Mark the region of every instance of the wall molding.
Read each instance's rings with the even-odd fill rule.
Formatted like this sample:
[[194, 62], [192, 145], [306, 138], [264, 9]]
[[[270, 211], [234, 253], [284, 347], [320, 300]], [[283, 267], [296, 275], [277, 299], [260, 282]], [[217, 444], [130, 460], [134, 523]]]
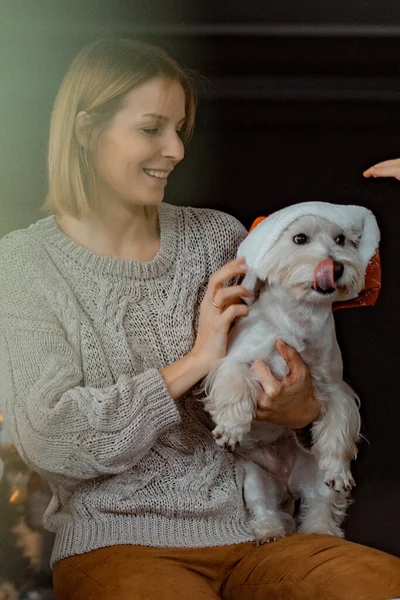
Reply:
[[250, 77], [226, 77], [214, 76], [210, 79], [212, 84], [210, 95], [218, 98], [230, 100], [301, 101], [323, 102], [330, 101], [363, 102], [400, 102], [400, 82], [398, 77], [340, 77], [330, 76], [324, 77], [306, 76], [298, 76], [278, 77], [270, 76], [260, 77], [256, 76]]
[[198, 24], [192, 23], [158, 24], [153, 25], [120, 23], [88, 22], [66, 20], [65, 24], [49, 19], [28, 20], [30, 22], [23, 22], [8, 18], [4, 18], [3, 25], [6, 24], [11, 29], [33, 34], [49, 34], [53, 35], [68, 30], [70, 35], [72, 29], [74, 34], [99, 35], [108, 34], [134, 36], [146, 36], [211, 37], [266, 37], [291, 38], [295, 37], [304, 38], [400, 38], [400, 25], [372, 24], [306, 24], [284, 23], [263, 24], [257, 23], [222, 23]]

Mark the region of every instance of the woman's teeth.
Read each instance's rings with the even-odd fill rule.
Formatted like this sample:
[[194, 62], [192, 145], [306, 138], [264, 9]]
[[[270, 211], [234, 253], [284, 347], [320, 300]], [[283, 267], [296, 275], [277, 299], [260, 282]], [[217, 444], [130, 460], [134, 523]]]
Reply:
[[157, 171], [146, 169], [144, 169], [144, 172], [150, 176], [161, 179], [167, 178], [169, 174], [169, 171]]

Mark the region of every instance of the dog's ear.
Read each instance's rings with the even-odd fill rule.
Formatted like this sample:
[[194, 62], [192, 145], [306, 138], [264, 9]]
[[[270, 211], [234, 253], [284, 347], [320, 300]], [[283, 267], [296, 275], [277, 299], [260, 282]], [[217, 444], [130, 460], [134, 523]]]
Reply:
[[264, 236], [257, 236], [258, 230], [265, 223], [263, 222], [251, 232], [247, 238], [242, 243], [239, 247], [237, 254], [237, 257], [243, 257], [248, 267], [248, 271], [245, 278], [247, 288], [253, 290], [256, 284], [256, 280], [258, 279], [265, 283], [269, 275], [270, 263], [268, 256], [270, 248], [265, 248], [266, 243]]
[[243, 299], [247, 305], [252, 305], [257, 298], [259, 294], [260, 290], [264, 283], [257, 275], [254, 270], [250, 268], [243, 279], [241, 283], [246, 289], [253, 292], [254, 296], [250, 298], [246, 297]]
[[346, 238], [354, 248], [359, 248], [360, 242], [361, 242], [362, 234], [360, 231], [348, 230], [345, 233]]
[[258, 278], [263, 281], [266, 282], [268, 279], [270, 272], [270, 268], [271, 268], [270, 264], [271, 262], [267, 252], [265, 252], [263, 256], [258, 256], [257, 273]]

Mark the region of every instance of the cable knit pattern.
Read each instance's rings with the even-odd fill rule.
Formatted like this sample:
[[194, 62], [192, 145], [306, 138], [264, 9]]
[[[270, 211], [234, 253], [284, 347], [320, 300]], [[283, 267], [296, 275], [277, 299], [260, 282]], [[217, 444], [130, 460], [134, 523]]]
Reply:
[[210, 432], [211, 424], [199, 401], [190, 392], [175, 401], [170, 395], [158, 370], [180, 358], [192, 348], [195, 339], [200, 305], [210, 275], [233, 257], [246, 232], [236, 219], [221, 212], [161, 204], [159, 211], [161, 238], [160, 250], [151, 262], [135, 262], [98, 255], [75, 243], [59, 229], [53, 216], [41, 220], [27, 229], [10, 233], [0, 243], [0, 406], [11, 437], [23, 459], [49, 481], [54, 495], [45, 515], [45, 526], [57, 534], [51, 564], [62, 558], [104, 546], [125, 543], [155, 546], [196, 547], [237, 543], [252, 539], [242, 496], [243, 474], [229, 453], [217, 447]]

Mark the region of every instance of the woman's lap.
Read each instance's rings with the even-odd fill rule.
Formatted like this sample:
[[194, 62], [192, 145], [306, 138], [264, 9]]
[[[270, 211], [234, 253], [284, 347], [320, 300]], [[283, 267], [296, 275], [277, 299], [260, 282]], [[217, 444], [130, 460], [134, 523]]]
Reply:
[[400, 559], [379, 551], [334, 537], [322, 535], [293, 535], [274, 543], [272, 547], [263, 547], [248, 555], [235, 567], [225, 583], [223, 594], [224, 600], [257, 600], [266, 598], [274, 600], [388, 600], [400, 594]]
[[[190, 549], [164, 549], [124, 545], [99, 549], [86, 554], [70, 557], [55, 564], [53, 577], [54, 587], [58, 600], [147, 600], [151, 599], [166, 600], [191, 598], [195, 600], [218, 599], [216, 591], [209, 582], [209, 571], [212, 579], [217, 569], [214, 568], [211, 555], [207, 555], [204, 561], [200, 553]], [[210, 562], [209, 570], [203, 562]]]
[[54, 585], [58, 600], [149, 600], [153, 598], [159, 600], [185, 599], [198, 600], [221, 598], [225, 600], [340, 600], [388, 600], [400, 595], [400, 560], [390, 555], [366, 547], [329, 536], [308, 536], [294, 535], [258, 548], [252, 543], [196, 549], [152, 548], [136, 546], [116, 546], [97, 550], [65, 559], [56, 563], [54, 571]]

